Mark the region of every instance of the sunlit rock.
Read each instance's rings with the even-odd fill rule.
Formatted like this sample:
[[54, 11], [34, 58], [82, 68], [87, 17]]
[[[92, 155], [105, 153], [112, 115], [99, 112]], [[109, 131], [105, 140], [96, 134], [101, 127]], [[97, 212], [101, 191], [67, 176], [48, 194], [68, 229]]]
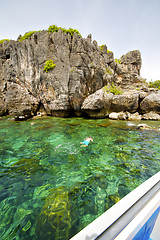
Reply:
[[160, 113], [160, 91], [157, 92], [153, 93], [152, 93], [145, 97], [140, 104], [140, 111], [143, 113], [147, 113], [153, 111], [156, 113]]
[[153, 128], [149, 126], [150, 125], [144, 124], [139, 124], [136, 126], [140, 129], [145, 130], [151, 130]]
[[160, 120], [160, 114], [156, 113], [151, 111], [151, 112], [144, 114], [143, 113], [142, 119], [147, 120]]
[[133, 121], [140, 121], [142, 119], [142, 115], [141, 115], [137, 112], [132, 114], [129, 113], [128, 116], [128, 120]]

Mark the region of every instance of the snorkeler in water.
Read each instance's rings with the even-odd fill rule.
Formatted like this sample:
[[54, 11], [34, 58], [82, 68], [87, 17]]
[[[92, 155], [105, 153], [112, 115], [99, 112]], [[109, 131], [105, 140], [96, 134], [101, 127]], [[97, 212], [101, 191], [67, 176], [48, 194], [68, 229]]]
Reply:
[[83, 142], [80, 142], [81, 145], [82, 143], [81, 147], [87, 147], [88, 146], [90, 141], [94, 142], [93, 141], [93, 139], [90, 135], [90, 137], [85, 138]]

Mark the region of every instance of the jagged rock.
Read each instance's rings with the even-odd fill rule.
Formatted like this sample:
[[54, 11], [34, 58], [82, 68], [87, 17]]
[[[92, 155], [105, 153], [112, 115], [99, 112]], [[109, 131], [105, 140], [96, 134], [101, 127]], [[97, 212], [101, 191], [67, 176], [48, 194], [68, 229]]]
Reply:
[[133, 121], [139, 121], [143, 118], [142, 117], [137, 111], [136, 113], [132, 114], [129, 113], [128, 116], [128, 120]]
[[124, 55], [120, 58], [122, 64], [128, 65], [133, 64], [134, 67], [135, 65], [136, 69], [136, 70], [140, 71], [141, 65], [141, 61], [142, 63], [141, 58], [141, 54], [139, 50], [133, 50], [135, 51], [131, 51]]
[[152, 112], [147, 113], [142, 116], [142, 119], [147, 120], [160, 120], [160, 115], [156, 113], [151, 111]]
[[[40, 32], [36, 32], [29, 38], [21, 42], [12, 40], [3, 42], [0, 46], [0, 116], [7, 114], [12, 115], [17, 119], [25, 119], [37, 115], [42, 107], [45, 114], [50, 115], [64, 117], [69, 116], [74, 113], [79, 116], [83, 113], [87, 113], [91, 117], [101, 118], [108, 116], [110, 112], [115, 112], [128, 111], [132, 113], [137, 112], [139, 101], [139, 93], [133, 93], [126, 95], [122, 95], [116, 96], [112, 94], [105, 94], [102, 88], [106, 85], [113, 83], [117, 86], [120, 85], [124, 88], [136, 87], [137, 85], [144, 86], [143, 80], [140, 76], [141, 59], [141, 55], [138, 50], [130, 52], [120, 58], [121, 63], [115, 62], [113, 52], [107, 50], [105, 44], [101, 50], [96, 41], [92, 41], [91, 34], [86, 39], [81, 37], [76, 33], [72, 36], [60, 30], [51, 34], [44, 30]], [[50, 59], [57, 66], [45, 73], [44, 68], [45, 62]], [[141, 103], [141, 108], [144, 113], [145, 102], [149, 96], [145, 96]], [[157, 112], [158, 105], [155, 111]]]
[[140, 111], [143, 113], [147, 113], [153, 111], [156, 113], [160, 113], [160, 91], [157, 92], [153, 93], [152, 93], [145, 97], [140, 104]]
[[[3, 92], [2, 100], [6, 102], [4, 111], [1, 110], [1, 116], [6, 111], [11, 115], [15, 112], [19, 112], [21, 102], [26, 111], [30, 112], [34, 101], [26, 104], [24, 97], [28, 91], [29, 99], [36, 99], [36, 104], [42, 104], [47, 115], [66, 116], [73, 111], [77, 112], [81, 111], [81, 105], [86, 97], [101, 88], [110, 81], [110, 77], [106, 72], [106, 68], [110, 68], [108, 64], [114, 63], [113, 53], [102, 52], [95, 41], [91, 42], [91, 36], [86, 39], [82, 38], [75, 33], [72, 38], [70, 34], [66, 34], [59, 30], [58, 32], [52, 33], [45, 31], [35, 33], [28, 39], [21, 42], [17, 41], [11, 41], [0, 44], [0, 85], [2, 86], [7, 84], [7, 86]], [[17, 88], [21, 88], [18, 98], [22, 101], [17, 101], [13, 104], [9, 105], [13, 101], [12, 96], [15, 96], [8, 87], [8, 82], [18, 84]], [[51, 58], [56, 65], [55, 69], [49, 70], [46, 74], [43, 70], [45, 62]], [[21, 110], [18, 114], [19, 115], [23, 114]]]
[[142, 62], [141, 58], [141, 54], [139, 50], [133, 50], [135, 51], [131, 51], [121, 57], [119, 63], [117, 61], [116, 66], [116, 70], [114, 76], [114, 81], [119, 85], [124, 88], [128, 88], [139, 87], [139, 85], [142, 81], [144, 86], [145, 85], [144, 80], [140, 77], [140, 73], [141, 63]]

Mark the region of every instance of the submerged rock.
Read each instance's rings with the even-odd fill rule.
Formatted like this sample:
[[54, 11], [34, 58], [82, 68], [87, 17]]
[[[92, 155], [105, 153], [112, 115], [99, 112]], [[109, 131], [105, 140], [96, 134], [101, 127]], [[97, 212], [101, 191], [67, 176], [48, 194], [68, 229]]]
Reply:
[[153, 129], [153, 128], [146, 124], [139, 124], [136, 126], [140, 129], [145, 130], [149, 130]]
[[[38, 239], [62, 239], [62, 235], [64, 239], [68, 239], [69, 237], [69, 233], [71, 225], [70, 212], [69, 207], [68, 192], [64, 187], [60, 187], [56, 189], [55, 189], [53, 193], [52, 193], [45, 199], [45, 203], [37, 220], [36, 226], [36, 233], [38, 237]], [[61, 237], [59, 234], [61, 231]]]

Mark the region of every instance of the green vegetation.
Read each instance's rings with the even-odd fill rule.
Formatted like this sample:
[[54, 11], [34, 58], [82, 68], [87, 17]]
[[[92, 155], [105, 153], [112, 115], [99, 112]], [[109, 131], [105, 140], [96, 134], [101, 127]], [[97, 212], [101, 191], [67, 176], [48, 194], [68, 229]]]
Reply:
[[[53, 32], [51, 33], [56, 32], [58, 32], [59, 28], [60, 29], [65, 33], [69, 33], [73, 38], [74, 33], [76, 33], [81, 37], [82, 37], [78, 30], [70, 28], [68, 29], [63, 28], [59, 27], [56, 26], [56, 25], [53, 25], [49, 26], [49, 27], [47, 31], [49, 32]], [[41, 30], [37, 31], [30, 31], [24, 34], [24, 36], [22, 36], [19, 40], [20, 42], [26, 39], [27, 39], [32, 36], [33, 33], [37, 32], [41, 32]], [[6, 39], [2, 41], [8, 40]]]
[[112, 83], [112, 84], [107, 86], [107, 85], [102, 89], [107, 93], [113, 93], [115, 95], [122, 95], [123, 94], [123, 90], [120, 88], [116, 86]]
[[116, 63], [121, 64], [121, 60], [119, 59], [115, 59], [115, 61]]
[[112, 75], [112, 71], [108, 68], [106, 70], [109, 75]]
[[1, 41], [0, 39], [0, 43], [1, 45], [4, 41], [8, 41], [9, 42], [11, 40], [7, 39], [2, 39]]
[[54, 69], [56, 66], [57, 65], [52, 62], [54, 61], [50, 59], [46, 61], [44, 66], [43, 71], [44, 71], [48, 72], [50, 69]]
[[149, 87], [152, 88], [156, 88], [160, 89], [160, 80], [157, 80], [153, 82], [151, 82], [153, 81], [149, 82]]
[[24, 36], [22, 36], [19, 40], [20, 42], [26, 39], [27, 39], [32, 36], [33, 32], [34, 33], [38, 31], [30, 31], [26, 33], [25, 32]]
[[113, 51], [111, 51], [107, 49], [107, 53], [111, 53]]
[[74, 33], [76, 33], [81, 37], [82, 37], [78, 30], [70, 28], [68, 29], [63, 28], [59, 27], [58, 27], [55, 25], [51, 25], [50, 27], [49, 25], [48, 32], [53, 32], [51, 33], [56, 32], [58, 32], [60, 28], [64, 33], [69, 33], [73, 38]]
[[[100, 45], [102, 46], [99, 46], [101, 51], [103, 51], [103, 49], [105, 45]], [[110, 53], [111, 51], [110, 52], [107, 48], [107, 53]]]
[[90, 64], [90, 67], [93, 68], [94, 66], [93, 60]]
[[103, 51], [103, 49], [105, 45], [100, 45], [102, 46], [99, 46], [101, 51]]

